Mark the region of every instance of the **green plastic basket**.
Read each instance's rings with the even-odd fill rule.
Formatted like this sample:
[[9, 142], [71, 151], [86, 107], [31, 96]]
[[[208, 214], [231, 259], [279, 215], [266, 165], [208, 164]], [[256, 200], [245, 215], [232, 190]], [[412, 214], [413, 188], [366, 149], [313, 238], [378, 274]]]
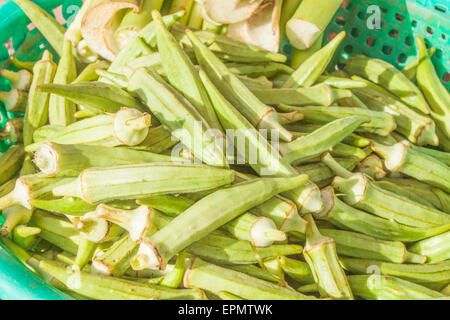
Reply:
[[[450, 89], [450, 53], [447, 49], [450, 35], [450, 0], [345, 0], [342, 6], [325, 32], [324, 42], [328, 42], [336, 33], [345, 30], [348, 35], [334, 59], [332, 67], [343, 64], [350, 56], [361, 53], [387, 61], [400, 68], [404, 66], [417, 55], [413, 36], [418, 35], [424, 37], [427, 45], [437, 48], [433, 58], [433, 62], [446, 88]], [[51, 49], [49, 45], [37, 30], [28, 31], [29, 21], [19, 8], [12, 1], [7, 1], [0, 9], [0, 67], [8, 67], [9, 52], [3, 44], [11, 40], [17, 58], [21, 60], [37, 60], [44, 49]], [[0, 299], [65, 299], [69, 297], [46, 285], [25, 267], [0, 245]], [[80, 8], [81, 0], [33, 0], [50, 13], [55, 10], [62, 10], [62, 14], [68, 24]], [[7, 120], [18, 115], [7, 113], [0, 102], [0, 129], [4, 127]], [[372, 19], [379, 12], [379, 29], [367, 25], [367, 21]], [[0, 141], [0, 153], [6, 151], [11, 144], [11, 141]], [[282, 46], [283, 52], [289, 55], [292, 49], [286, 39]], [[5, 80], [0, 78], [0, 90], [9, 90], [9, 85]]]

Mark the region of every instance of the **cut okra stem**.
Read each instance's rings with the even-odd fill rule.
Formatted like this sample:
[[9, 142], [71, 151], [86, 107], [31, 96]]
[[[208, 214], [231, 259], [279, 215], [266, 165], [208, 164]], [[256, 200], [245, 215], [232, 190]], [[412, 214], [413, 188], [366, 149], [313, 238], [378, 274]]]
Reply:
[[6, 69], [1, 69], [0, 72], [0, 77], [2, 77], [8, 80], [10, 85], [11, 89], [16, 89], [19, 91], [27, 91], [30, 87], [32, 80], [33, 75], [30, 71], [26, 70], [13, 71]]
[[11, 56], [10, 59], [12, 65], [18, 69], [24, 69], [28, 71], [32, 72], [35, 62], [29, 61], [22, 61], [15, 57], [16, 56]]
[[8, 140], [16, 144], [23, 142], [23, 118], [15, 118], [13, 119], [9, 119], [6, 123], [2, 130], [0, 130], [0, 138]]
[[283, 256], [278, 257], [281, 267], [285, 274], [299, 283], [306, 284], [310, 284], [315, 282], [313, 274], [308, 264], [302, 261], [290, 258]]
[[340, 77], [329, 75], [323, 75], [318, 78], [317, 83], [321, 84], [325, 84], [333, 88], [340, 89], [354, 89], [363, 88], [367, 87], [367, 83], [363, 81], [352, 79], [351, 79], [344, 77]]
[[384, 178], [387, 174], [387, 173], [384, 169], [383, 165], [383, 161], [376, 155], [372, 154], [359, 163], [356, 168], [356, 172], [361, 172], [367, 175], [376, 180], [380, 180]]
[[32, 213], [31, 210], [21, 206], [22, 205], [17, 205], [4, 209], [2, 213], [4, 220], [2, 227], [0, 229], [0, 236], [7, 237], [12, 233], [16, 226], [22, 224], [26, 224], [30, 221]]
[[6, 111], [13, 113], [24, 113], [26, 108], [28, 96], [27, 93], [18, 89], [12, 89], [12, 90], [8, 92], [0, 91], [0, 102], [3, 103], [4, 107], [5, 107]]

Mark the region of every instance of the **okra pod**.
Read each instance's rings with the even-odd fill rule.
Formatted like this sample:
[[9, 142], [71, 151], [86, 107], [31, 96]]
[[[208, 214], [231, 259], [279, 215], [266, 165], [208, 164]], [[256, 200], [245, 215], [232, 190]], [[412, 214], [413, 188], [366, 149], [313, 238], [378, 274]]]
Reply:
[[[135, 199], [144, 198], [153, 195], [172, 193], [194, 192], [211, 189], [229, 184], [234, 180], [234, 172], [231, 170], [208, 167], [183, 164], [165, 163], [155, 163], [151, 164], [130, 165], [100, 168], [89, 168], [83, 171], [78, 178], [71, 183], [53, 189], [54, 196], [76, 196], [81, 198], [87, 202], [93, 204], [118, 199]], [[103, 179], [97, 179], [100, 175]]]
[[255, 265], [250, 265], [228, 264], [223, 264], [222, 266], [248, 275], [263, 280], [276, 283], [278, 281], [274, 275], [270, 272], [262, 268]]
[[282, 269], [286, 275], [293, 279], [297, 282], [303, 284], [310, 284], [315, 282], [314, 277], [312, 272], [308, 264], [302, 261], [301, 261], [283, 256], [278, 257]]
[[196, 202], [186, 197], [181, 196], [167, 195], [162, 195], [160, 196], [155, 196], [147, 198], [137, 200], [137, 204], [148, 206], [160, 211], [169, 216], [174, 217], [180, 214], [186, 210]]
[[414, 228], [399, 224], [394, 221], [380, 218], [349, 206], [339, 199], [336, 195], [332, 187], [328, 187], [322, 190], [322, 198], [324, 202], [325, 209], [321, 212], [315, 215], [319, 219], [323, 219], [342, 229], [356, 231], [378, 239], [392, 241], [401, 241], [408, 242], [417, 241], [438, 235], [449, 230], [450, 225], [445, 225], [437, 227], [425, 228]]
[[22, 142], [23, 140], [23, 118], [15, 118], [13, 119], [9, 119], [6, 123], [2, 130], [0, 130], [0, 139], [5, 139], [10, 141], [16, 144]]
[[43, 210], [60, 214], [65, 214], [75, 216], [79, 216], [92, 211], [96, 209], [96, 205], [91, 205], [87, 203], [83, 200], [79, 198], [71, 197], [63, 197], [63, 198], [51, 200], [39, 199], [34, 199], [30, 200], [30, 204], [35, 208]]
[[389, 63], [382, 60], [369, 58], [363, 55], [357, 55], [351, 57], [347, 62], [345, 70], [352, 75], [357, 75], [376, 83], [397, 96], [405, 103], [413, 108], [418, 110], [426, 114], [430, 114], [430, 108], [423, 95], [419, 89], [399, 70]]
[[25, 113], [27, 103], [28, 99], [28, 94], [25, 92], [18, 89], [11, 89], [13, 90], [7, 92], [3, 91], [0, 91], [0, 102], [3, 103], [4, 107], [5, 107], [6, 111], [13, 113]]
[[7, 79], [10, 85], [11, 89], [15, 89], [18, 91], [27, 91], [30, 87], [32, 80], [33, 76], [31, 72], [27, 70], [12, 71], [7, 69], [1, 69], [0, 72], [0, 77]]
[[438, 160], [443, 163], [444, 163], [448, 166], [450, 166], [450, 153], [448, 152], [441, 151], [425, 147], [418, 146], [408, 143], [407, 142], [407, 146], [422, 153], [426, 154]]
[[365, 174], [375, 180], [380, 180], [384, 178], [387, 174], [387, 173], [384, 169], [383, 165], [383, 161], [376, 155], [372, 154], [359, 163], [356, 168], [356, 172], [360, 172]]
[[301, 106], [316, 105], [328, 106], [340, 99], [350, 97], [352, 96], [352, 92], [348, 90], [330, 88], [327, 84], [320, 84], [312, 87], [298, 88], [262, 89], [252, 89], [253, 94], [265, 104], [272, 105], [284, 104]]
[[48, 176], [78, 176], [84, 169], [94, 167], [108, 167], [120, 165], [126, 165], [156, 162], [172, 162], [172, 157], [147, 152], [118, 147], [116, 148], [98, 146], [82, 145], [64, 145], [52, 143], [42, 143], [34, 155], [34, 162], [39, 169]]
[[[135, 269], [156, 268], [163, 269], [168, 260], [177, 253], [221, 226], [225, 224], [253, 207], [258, 205], [269, 199], [279, 193], [301, 186], [307, 180], [307, 176], [297, 176], [289, 178], [257, 179], [235, 185], [215, 192], [202, 199], [188, 209], [182, 214], [169, 223], [169, 224], [141, 243], [139, 251], [131, 266]], [[222, 199], [233, 199], [233, 205]], [[195, 226], [192, 225], [192, 221], [197, 221]], [[187, 225], [193, 226], [186, 231]], [[213, 207], [210, 203], [214, 203]]]
[[313, 85], [319, 77], [320, 77], [327, 67], [338, 47], [347, 34], [343, 31], [334, 37], [329, 43], [306, 59], [297, 69], [294, 73], [291, 74], [287, 80], [283, 85], [282, 88], [288, 88], [307, 87]]
[[[329, 168], [324, 163], [318, 162], [319, 163], [314, 163], [303, 165], [296, 168], [303, 174], [307, 174], [312, 182], [316, 183], [320, 188], [330, 185], [333, 178], [337, 175]], [[348, 159], [340, 158], [335, 160], [342, 166], [348, 170], [353, 170], [356, 166], [358, 160], [354, 158]]]
[[353, 300], [353, 295], [344, 272], [339, 263], [337, 255], [335, 241], [331, 238], [321, 235], [311, 215], [310, 214], [306, 216], [308, 223], [308, 227], [306, 233], [306, 242], [303, 254], [307, 263], [311, 269], [313, 276], [319, 287], [319, 291], [322, 296], [328, 296], [337, 299]]
[[181, 284], [183, 282], [183, 278], [185, 271], [186, 257], [186, 253], [187, 252], [183, 251], [177, 255], [177, 258], [173, 269], [163, 277], [160, 283], [161, 286], [172, 288], [178, 288]]
[[432, 263], [444, 261], [450, 259], [450, 231], [445, 233], [420, 241], [410, 246], [408, 250], [415, 253], [426, 256], [428, 262]]
[[11, 179], [18, 173], [22, 166], [25, 156], [25, 152], [22, 145], [15, 145], [10, 147], [7, 151], [0, 156], [0, 165], [1, 169], [0, 178], [0, 185], [4, 184]]
[[35, 65], [33, 69], [33, 78], [28, 96], [28, 102], [24, 119], [24, 145], [26, 146], [32, 143], [33, 132], [47, 123], [48, 117], [48, 112], [49, 94], [38, 90], [38, 87], [42, 85], [52, 83], [56, 69], [56, 65], [52, 60], [51, 54], [47, 51], [45, 51], [41, 59]]
[[330, 106], [331, 107], [314, 107], [310, 106], [304, 107], [299, 107], [284, 105], [283, 104], [277, 107], [283, 112], [301, 111], [304, 116], [304, 122], [311, 123], [317, 123], [321, 124], [333, 121], [337, 119], [354, 116], [361, 118], [364, 122], [357, 128], [356, 132], [369, 133], [376, 133], [377, 135], [386, 136], [396, 129], [396, 124], [392, 115], [382, 112], [367, 110], [359, 108]]
[[363, 88], [367, 87], [367, 84], [363, 81], [352, 79], [350, 79], [346, 77], [341, 77], [329, 75], [323, 75], [318, 78], [317, 83], [320, 84], [325, 84], [333, 88], [340, 89], [354, 89]]
[[383, 157], [385, 161], [384, 163], [387, 169], [392, 172], [399, 172], [442, 189], [447, 192], [450, 192], [450, 168], [445, 164], [428, 155], [416, 150], [409, 148], [404, 143], [398, 143], [392, 146], [387, 146], [379, 144], [373, 144], [372, 149]]
[[108, 69], [108, 68], [110, 64], [104, 60], [98, 60], [98, 61], [88, 64], [71, 83], [73, 84], [77, 83], [93, 81], [97, 81], [99, 77], [98, 73], [97, 75], [97, 70], [103, 70]]
[[438, 292], [417, 284], [394, 277], [373, 274], [375, 275], [354, 275], [348, 277], [350, 285], [355, 295], [364, 299], [371, 300], [426, 300], [444, 297], [444, 295]]
[[246, 299], [271, 300], [309, 300], [311, 297], [306, 296], [290, 288], [285, 288], [275, 284], [256, 278], [247, 275], [243, 273], [217, 266], [206, 262], [198, 258], [194, 258], [190, 263], [189, 267], [185, 274], [184, 281], [184, 286], [188, 288], [200, 288], [218, 294], [219, 292], [226, 291], [230, 293]]
[[22, 205], [19, 205], [5, 208], [2, 213], [4, 220], [2, 227], [0, 229], [0, 236], [8, 237], [15, 228], [17, 226], [21, 224], [26, 224], [30, 221], [32, 213], [31, 210], [21, 206]]
[[278, 74], [291, 74], [295, 70], [284, 64], [272, 62], [266, 62], [268, 63], [248, 64], [230, 63], [226, 64], [227, 68], [232, 72], [237, 75], [242, 75], [250, 77], [255, 77], [264, 76], [268, 78], [272, 78], [274, 76]]

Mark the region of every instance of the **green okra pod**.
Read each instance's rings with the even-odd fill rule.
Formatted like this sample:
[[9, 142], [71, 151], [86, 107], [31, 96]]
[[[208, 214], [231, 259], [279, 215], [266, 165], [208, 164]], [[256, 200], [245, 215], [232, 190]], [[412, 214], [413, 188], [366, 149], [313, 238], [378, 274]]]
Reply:
[[[222, 169], [204, 166], [172, 163], [154, 163], [150, 164], [130, 165], [100, 168], [89, 168], [85, 170], [71, 183], [53, 189], [54, 196], [75, 196], [80, 197], [87, 202], [92, 204], [119, 199], [133, 199], [144, 198], [153, 195], [172, 193], [194, 192], [212, 189], [229, 184], [234, 180], [234, 173], [232, 170]], [[98, 179], [99, 175], [103, 178]]]
[[251, 90], [269, 90], [273, 88], [273, 83], [268, 79], [264, 76], [260, 76], [256, 78], [241, 75], [237, 75], [237, 77], [245, 86]]
[[278, 74], [291, 74], [295, 70], [284, 64], [272, 62], [268, 62], [266, 63], [250, 64], [246, 64], [230, 63], [226, 64], [227, 68], [232, 72], [237, 75], [244, 75], [250, 77], [254, 77], [265, 76], [270, 78]]
[[371, 148], [385, 159], [384, 163], [387, 169], [392, 172], [399, 172], [442, 189], [447, 192], [450, 192], [450, 169], [447, 165], [432, 157], [417, 150], [409, 148], [404, 143], [398, 143], [392, 146], [387, 146], [380, 144], [374, 144]]
[[418, 146], [411, 144], [407, 144], [409, 147], [420, 152], [428, 155], [444, 163], [448, 166], [450, 166], [450, 153], [425, 147]]
[[322, 296], [329, 296], [335, 299], [353, 300], [353, 295], [344, 272], [339, 264], [336, 249], [336, 242], [331, 238], [321, 235], [311, 215], [307, 215], [308, 226], [306, 234], [306, 242], [303, 254], [307, 263], [311, 269], [315, 282], [318, 283], [319, 291]]
[[303, 284], [310, 284], [315, 282], [313, 274], [308, 264], [302, 261], [290, 258], [283, 256], [278, 257], [282, 269], [286, 275], [293, 279], [297, 282]]
[[[55, 125], [67, 126], [67, 125], [76, 121], [74, 115], [76, 111], [76, 105], [71, 101], [60, 96], [52, 94], [49, 99], [49, 120], [50, 124]], [[63, 47], [63, 54], [58, 64], [53, 82], [55, 84], [68, 84], [75, 80], [77, 74], [75, 57], [73, 55], [72, 48], [72, 44], [70, 40], [65, 40]]]
[[74, 263], [74, 267], [75, 266], [81, 270], [82, 269], [89, 263], [94, 255], [96, 250], [97, 250], [97, 243], [91, 241], [85, 237], [83, 236], [84, 237], [80, 237], [77, 253]]
[[98, 80], [99, 76], [97, 73], [97, 70], [104, 70], [108, 68], [110, 64], [104, 60], [98, 60], [98, 61], [88, 64], [71, 83], [73, 84], [78, 83], [85, 82], [94, 81]]
[[78, 176], [84, 169], [92, 167], [108, 167], [120, 165], [126, 165], [157, 162], [170, 162], [178, 159], [167, 156], [141, 151], [118, 147], [114, 148], [110, 147], [83, 145], [64, 145], [52, 143], [42, 143], [34, 155], [34, 162], [39, 169], [48, 176]]
[[255, 265], [250, 265], [228, 264], [223, 264], [222, 266], [239, 272], [244, 273], [250, 276], [271, 282], [276, 282], [278, 281], [274, 275], [270, 272], [262, 268]]
[[363, 88], [367, 87], [367, 84], [363, 81], [352, 79], [351, 79], [344, 77], [340, 77], [329, 75], [323, 75], [318, 78], [317, 83], [321, 84], [325, 84], [333, 88], [340, 89], [354, 89]]
[[147, 198], [137, 200], [137, 204], [148, 206], [160, 211], [169, 216], [174, 217], [180, 214], [186, 210], [195, 203], [195, 201], [183, 196], [165, 195], [155, 196]]
[[[337, 175], [329, 168], [324, 163], [318, 162], [319, 163], [314, 163], [303, 165], [296, 168], [302, 173], [308, 175], [311, 181], [317, 184], [321, 188], [329, 185], [332, 181], [332, 179]], [[348, 170], [353, 170], [358, 162], [358, 160], [354, 158], [349, 159], [343, 158], [339, 158], [335, 160], [342, 166]]]
[[72, 290], [83, 295], [94, 299], [109, 300], [137, 300], [160, 299], [179, 299], [188, 300], [205, 299], [205, 295], [201, 290], [195, 289], [174, 289], [151, 285], [145, 285], [141, 283], [121, 279], [108, 276], [96, 275], [82, 271], [75, 275], [78, 279], [78, 283], [72, 284], [74, 276], [71, 272], [53, 262], [46, 260], [40, 261], [40, 267], [49, 274], [62, 282]]
[[25, 92], [18, 89], [13, 89], [7, 92], [1, 91], [0, 92], [0, 101], [8, 112], [15, 113], [25, 113], [26, 108], [28, 100], [28, 94]]
[[354, 274], [359, 275], [367, 274], [376, 270], [383, 275], [397, 277], [405, 280], [410, 281], [437, 291], [441, 290], [450, 280], [450, 262], [446, 261], [434, 264], [414, 265], [389, 263], [371, 260], [355, 259], [351, 258], [341, 257], [340, 260], [344, 268]]
[[378, 239], [392, 241], [401, 241], [408, 242], [417, 241], [438, 235], [449, 230], [450, 225], [445, 225], [437, 227], [425, 228], [414, 228], [399, 224], [397, 222], [381, 218], [375, 216], [347, 205], [336, 196], [332, 187], [328, 187], [322, 190], [322, 198], [324, 202], [325, 209], [321, 212], [315, 215], [319, 219], [323, 219], [342, 229], [356, 231]]
[[301, 111], [304, 116], [304, 122], [316, 124], [321, 124], [333, 121], [337, 119], [353, 116], [361, 118], [364, 122], [358, 128], [355, 132], [370, 133], [375, 133], [379, 135], [386, 136], [396, 129], [396, 124], [394, 118], [389, 114], [382, 112], [367, 110], [359, 108], [330, 106], [331, 107], [313, 107], [309, 106], [305, 107], [298, 107], [285, 105], [281, 105], [277, 107], [284, 112]]
[[365, 121], [360, 118], [356, 117], [348, 117], [336, 120], [322, 127], [308, 135], [295, 140], [289, 143], [280, 145], [280, 152], [284, 159], [290, 163], [296, 164], [301, 161], [308, 160], [318, 156], [342, 141], [347, 136], [357, 129]]
[[51, 54], [47, 51], [45, 51], [41, 59], [35, 65], [33, 69], [33, 78], [28, 96], [28, 102], [24, 120], [24, 145], [26, 146], [32, 143], [33, 132], [47, 123], [48, 117], [48, 112], [49, 94], [38, 90], [38, 87], [42, 85], [52, 83], [54, 75], [56, 71], [56, 65], [52, 60]]
[[205, 72], [211, 80], [217, 87], [228, 101], [234, 105], [247, 119], [256, 129], [267, 129], [278, 130], [279, 137], [286, 141], [292, 141], [292, 135], [278, 122], [277, 115], [274, 109], [262, 103], [214, 54], [207, 46], [202, 43], [192, 31], [187, 30], [186, 34], [194, 47], [195, 54], [200, 65], [204, 68]]
[[376, 180], [380, 180], [384, 178], [387, 174], [388, 173], [384, 170], [383, 161], [376, 155], [372, 154], [359, 163], [356, 168], [356, 172], [361, 172], [369, 176], [373, 179]]
[[394, 277], [373, 274], [375, 275], [353, 275], [348, 277], [351, 288], [355, 295], [367, 300], [426, 300], [444, 297], [444, 295], [438, 292], [414, 283]]
[[9, 119], [6, 123], [2, 130], [0, 130], [0, 139], [5, 139], [10, 141], [16, 144], [21, 143], [23, 140], [23, 122], [24, 124], [23, 118], [16, 118], [12, 119]]
[[0, 156], [0, 165], [1, 169], [0, 178], [0, 185], [4, 184], [11, 179], [18, 173], [22, 166], [25, 156], [25, 152], [22, 145], [15, 145], [10, 147], [7, 151]]
[[206, 262], [198, 258], [195, 258], [190, 261], [190, 265], [185, 274], [184, 281], [184, 286], [188, 288], [200, 288], [217, 294], [224, 290], [230, 293], [246, 299], [252, 299], [265, 300], [269, 299], [278, 300], [308, 300], [313, 298], [304, 295], [290, 288], [285, 288], [267, 281], [252, 277], [243, 273], [221, 267]]
[[29, 61], [24, 61], [20, 60], [16, 57], [15, 56], [11, 56], [10, 59], [11, 64], [18, 69], [24, 69], [29, 71], [32, 72], [35, 62]]
[[410, 251], [427, 257], [427, 261], [431, 263], [439, 262], [447, 260], [450, 258], [450, 230], [449, 232], [443, 233], [427, 239], [425, 239], [414, 244], [407, 248]]
[[426, 114], [430, 114], [430, 109], [423, 95], [417, 87], [399, 70], [389, 63], [382, 60], [369, 58], [363, 55], [357, 55], [350, 58], [347, 63], [345, 68], [348, 73], [352, 75], [357, 75], [376, 83], [397, 96], [405, 103], [414, 108]]
[[31, 210], [21, 206], [22, 205], [19, 205], [5, 208], [2, 213], [4, 220], [2, 227], [0, 229], [0, 236], [8, 237], [15, 228], [17, 226], [21, 224], [26, 224], [30, 221], [32, 213]]
[[1, 69], [0, 72], [0, 77], [7, 79], [10, 85], [11, 89], [15, 89], [19, 91], [27, 91], [30, 87], [32, 82], [32, 78], [33, 76], [31, 72], [27, 70], [12, 71], [7, 69]]
[[205, 132], [210, 128], [204, 119], [192, 105], [183, 96], [170, 86], [158, 75], [151, 70], [147, 71], [141, 68], [135, 71], [130, 78], [129, 83], [129, 90], [138, 94], [145, 102], [152, 112], [161, 122], [168, 129], [186, 146], [193, 152], [194, 156], [199, 159], [208, 164], [216, 166], [227, 166], [225, 157], [222, 148], [216, 140]]
[[183, 251], [177, 255], [177, 258], [173, 269], [163, 277], [161, 282], [160, 283], [161, 286], [172, 288], [178, 288], [181, 284], [183, 281], [183, 277], [185, 273], [186, 257], [186, 253], [187, 252]]
[[333, 56], [340, 44], [347, 34], [343, 31], [334, 37], [329, 43], [319, 50], [313, 54], [300, 65], [294, 73], [292, 73], [283, 85], [282, 88], [288, 88], [307, 87], [313, 85], [326, 69]]
[[179, 141], [176, 137], [172, 136], [171, 132], [165, 128], [161, 125], [149, 128], [147, 136], [138, 146], [132, 147], [132, 149], [146, 151], [154, 153], [161, 153], [171, 148], [175, 145], [179, 143]]
[[[290, 178], [257, 179], [245, 182], [222, 189], [211, 194], [202, 199], [149, 238], [144, 240], [140, 247], [139, 252], [132, 264], [134, 269], [156, 268], [163, 269], [168, 260], [177, 253], [208, 234], [212, 231], [218, 228], [252, 208], [268, 200], [275, 195], [281, 192], [301, 186], [307, 180], [307, 176], [298, 176]], [[222, 199], [234, 199], [232, 204]], [[193, 226], [187, 230], [186, 226]], [[195, 225], [191, 224], [195, 220]]]
[[25, 225], [19, 225], [14, 228], [14, 229], [12, 233], [12, 237], [13, 241], [21, 247], [26, 250], [28, 250], [36, 244], [38, 240], [38, 236], [41, 231], [41, 229], [36, 227], [32, 227]]
[[311, 87], [297, 88], [289, 89], [291, 88], [268, 89], [252, 89], [253, 94], [265, 104], [272, 105], [284, 104], [301, 106], [316, 105], [320, 105], [327, 106], [331, 105], [336, 101], [343, 98], [347, 98], [352, 96], [352, 92], [350, 90], [336, 89], [330, 87], [326, 84], [321, 84]]
[[126, 76], [121, 74], [111, 72], [106, 70], [99, 69], [95, 72], [100, 76], [101, 76], [103, 80], [107, 80], [113, 84], [121, 88], [126, 90], [126, 89], [128, 85], [128, 80]]

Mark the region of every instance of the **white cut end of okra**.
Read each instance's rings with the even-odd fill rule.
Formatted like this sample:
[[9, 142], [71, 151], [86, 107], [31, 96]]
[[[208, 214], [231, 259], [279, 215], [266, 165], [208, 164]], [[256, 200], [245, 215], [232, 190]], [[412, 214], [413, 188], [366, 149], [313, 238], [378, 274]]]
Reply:
[[292, 19], [287, 22], [286, 28], [286, 32], [287, 36], [291, 43], [294, 47], [301, 50], [305, 50], [309, 48], [313, 45], [320, 35], [321, 31], [316, 25], [304, 20], [300, 19]]
[[352, 177], [348, 178], [336, 177], [332, 184], [336, 191], [340, 193], [344, 194], [347, 204], [352, 205], [352, 206], [357, 204], [365, 198], [365, 196], [369, 182], [367, 177], [361, 173], [355, 173]]
[[94, 260], [93, 259], [92, 264], [91, 272], [95, 274], [105, 275], [110, 276], [112, 275], [112, 271], [110, 267], [107, 264], [100, 260]]
[[33, 161], [38, 168], [44, 173], [49, 176], [52, 176], [58, 173], [59, 169], [58, 164], [58, 155], [52, 147], [51, 143], [43, 143], [36, 152], [34, 156], [34, 160]]
[[21, 205], [26, 208], [31, 210], [32, 208], [32, 204], [31, 206], [30, 201], [32, 198], [30, 187], [28, 186], [24, 180], [19, 178], [16, 183], [15, 188], [12, 192], [13, 193], [16, 200], [16, 203]]
[[28, 223], [31, 218], [32, 211], [20, 205], [16, 206], [13, 206], [9, 208], [3, 210], [3, 216], [5, 220], [0, 230], [0, 236], [8, 237], [13, 230], [14, 230], [16, 226], [20, 224], [24, 224]]
[[321, 191], [321, 195], [323, 204], [323, 210], [315, 214], [314, 215], [315, 218], [319, 219], [323, 219], [327, 217], [330, 212], [334, 207], [335, 203], [334, 202], [334, 192], [333, 188], [328, 187], [330, 188], [326, 188]]
[[264, 217], [259, 217], [253, 224], [250, 230], [250, 236], [252, 240], [252, 245], [255, 247], [267, 247], [271, 245], [275, 241], [282, 241], [286, 240], [286, 234], [282, 231], [278, 230], [275, 224], [271, 219]]
[[75, 228], [79, 231], [89, 240], [95, 243], [99, 243], [103, 241], [107, 236], [110, 231], [111, 227], [111, 223], [104, 219], [99, 218], [94, 210], [93, 212], [85, 213], [85, 215], [77, 219], [73, 222]]
[[121, 143], [125, 145], [132, 146], [138, 145], [144, 141], [148, 134], [151, 123], [151, 118], [150, 114], [141, 112], [135, 109], [123, 108], [115, 114], [113, 128], [115, 138]]
[[157, 249], [151, 244], [144, 240], [140, 245], [136, 256], [132, 259], [131, 264], [132, 268], [137, 271], [147, 269], [162, 269], [163, 265], [162, 260], [161, 262], [161, 257]]
[[255, 12], [259, 7], [263, 0], [246, 1], [243, 3], [239, 0], [229, 0], [225, 1], [221, 0], [204, 0], [204, 13], [203, 15], [206, 20], [211, 21], [218, 24], [231, 24], [240, 22], [249, 19]]
[[28, 71], [23, 69], [16, 72], [4, 69], [0, 73], [0, 75], [8, 80], [12, 89], [24, 90], [28, 90], [31, 84], [32, 78], [32, 73]]
[[390, 153], [386, 154], [385, 161], [385, 165], [388, 170], [393, 172], [396, 171], [402, 167], [405, 161], [407, 154], [407, 146], [401, 143], [397, 143], [390, 148]]

